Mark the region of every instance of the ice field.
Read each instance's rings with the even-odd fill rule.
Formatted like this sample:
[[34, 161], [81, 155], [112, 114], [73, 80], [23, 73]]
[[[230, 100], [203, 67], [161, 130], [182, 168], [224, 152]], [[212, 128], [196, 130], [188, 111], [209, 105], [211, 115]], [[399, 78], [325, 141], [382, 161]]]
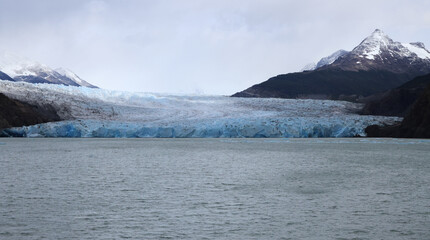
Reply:
[[355, 113], [362, 105], [343, 101], [296, 99], [233, 98], [225, 96], [177, 95], [151, 93], [136, 93], [47, 84], [31, 84], [20, 82], [0, 81], [0, 92], [16, 99], [39, 105], [49, 104], [53, 106], [64, 121], [29, 126], [4, 130], [3, 134], [11, 136], [36, 137], [343, 137], [364, 136], [364, 129], [368, 126], [374, 124], [388, 124], [402, 120], [396, 117], [364, 116]]

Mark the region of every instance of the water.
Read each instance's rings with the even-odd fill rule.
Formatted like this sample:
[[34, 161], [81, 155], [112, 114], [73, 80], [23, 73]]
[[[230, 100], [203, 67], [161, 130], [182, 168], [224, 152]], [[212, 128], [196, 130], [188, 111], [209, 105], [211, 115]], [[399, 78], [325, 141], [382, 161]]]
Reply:
[[148, 239], [430, 239], [430, 140], [356, 139], [7, 139], [2, 138], [0, 147], [0, 239], [116, 239], [125, 238]]

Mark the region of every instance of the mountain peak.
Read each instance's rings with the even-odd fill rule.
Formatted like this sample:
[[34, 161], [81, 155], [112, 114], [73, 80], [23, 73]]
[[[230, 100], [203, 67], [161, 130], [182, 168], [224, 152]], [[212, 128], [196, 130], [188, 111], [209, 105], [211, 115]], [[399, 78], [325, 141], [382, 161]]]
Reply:
[[388, 46], [393, 44], [394, 42], [392, 39], [381, 30], [380, 29], [376, 29], [373, 33], [362, 41], [357, 47], [353, 49], [352, 53], [363, 56], [368, 59], [370, 60], [374, 60], [376, 56], [380, 54], [383, 50], [388, 48]]
[[361, 70], [365, 71], [370, 70], [384, 70], [396, 73], [413, 73], [413, 75], [426, 74], [430, 68], [430, 52], [425, 48], [424, 44], [419, 42], [409, 43], [403, 43], [394, 41], [380, 29], [376, 29], [372, 34], [367, 37], [356, 47], [348, 54], [333, 63], [333, 67], [337, 67], [346, 70], [350, 70], [357, 71]]
[[378, 41], [385, 44], [389, 44], [390, 43], [394, 41], [386, 34], [381, 30], [377, 29], [366, 39], [370, 39]]
[[399, 86], [403, 83], [417, 76], [430, 73], [430, 52], [426, 49], [422, 43], [403, 43], [394, 41], [382, 31], [377, 29], [369, 35], [357, 46], [351, 52], [343, 51], [339, 51], [328, 57], [321, 59], [321, 64], [328, 64], [318, 68], [318, 63], [314, 71], [308, 71], [300, 73], [294, 73], [279, 75], [268, 80], [260, 84], [255, 85], [241, 92], [234, 95], [241, 97], [271, 97], [294, 98], [307, 98], [357, 100], [362, 96], [367, 96]]
[[364, 41], [368, 40], [369, 41], [373, 41], [384, 42], [384, 43], [388, 42], [392, 42], [392, 39], [386, 34], [381, 30], [380, 29], [376, 29], [372, 34], [367, 37]]
[[377, 29], [369, 36], [364, 40], [383, 41], [388, 39], [391, 40], [390, 37], [381, 30], [379, 29]]
[[382, 30], [378, 29], [375, 29], [373, 33], [371, 34], [374, 35], [385, 35], [385, 34]]
[[383, 55], [396, 56], [396, 58], [408, 57], [411, 58], [417, 57], [421, 59], [430, 59], [430, 52], [425, 48], [424, 44], [420, 42], [408, 43], [402, 43], [393, 41], [391, 38], [382, 31], [377, 28], [373, 33], [362, 41], [357, 47], [353, 49], [352, 53], [362, 58], [365, 58], [369, 60], [374, 60], [379, 59], [383, 62], [385, 58], [380, 57]]
[[41, 83], [60, 84], [68, 86], [82, 86], [94, 88], [95, 86], [88, 83], [80, 78], [75, 74], [69, 70], [59, 69], [61, 70], [54, 70], [49, 67], [48, 66], [15, 54], [7, 51], [0, 51], [0, 71], [9, 76], [15, 81], [21, 81], [33, 83]]

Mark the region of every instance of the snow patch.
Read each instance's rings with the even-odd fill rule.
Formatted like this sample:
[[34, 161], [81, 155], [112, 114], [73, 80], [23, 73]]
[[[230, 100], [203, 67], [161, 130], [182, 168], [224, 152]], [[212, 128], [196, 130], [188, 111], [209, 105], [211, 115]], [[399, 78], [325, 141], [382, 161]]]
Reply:
[[327, 65], [329, 65], [336, 61], [339, 58], [345, 55], [350, 52], [340, 49], [342, 50], [339, 50], [330, 55], [319, 60], [317, 64], [313, 63], [308, 64], [301, 70], [304, 71], [308, 71], [317, 69]]
[[364, 58], [371, 60], [375, 60], [383, 52], [387, 52], [393, 57], [397, 56], [402, 57], [408, 58], [415, 57], [426, 60], [430, 60], [430, 51], [426, 50], [424, 44], [419, 42], [415, 43], [405, 43], [395, 42], [385, 34], [381, 30], [377, 29], [368, 37], [362, 41], [362, 43], [351, 51], [359, 57]]
[[415, 53], [419, 58], [424, 59], [430, 59], [430, 52], [429, 52], [424, 48], [419, 47], [415, 45], [408, 43], [402, 43], [402, 45], [408, 49], [411, 53]]
[[302, 73], [304, 71], [311, 71], [316, 69], [316, 64], [314, 63], [310, 63], [306, 65], [301, 69]]
[[59, 73], [59, 74], [68, 78], [82, 86], [89, 87], [94, 87], [93, 85], [85, 81], [75, 74], [75, 73], [68, 69], [62, 68], [58, 68], [54, 70]]

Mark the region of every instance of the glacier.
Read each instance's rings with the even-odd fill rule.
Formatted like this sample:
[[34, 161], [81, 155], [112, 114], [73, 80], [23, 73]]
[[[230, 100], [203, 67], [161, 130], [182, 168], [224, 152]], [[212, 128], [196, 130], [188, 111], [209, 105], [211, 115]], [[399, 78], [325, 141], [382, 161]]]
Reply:
[[3, 135], [14, 137], [77, 137], [118, 138], [226, 138], [236, 138], [240, 137], [251, 138], [297, 138], [320, 137], [343, 137], [364, 136], [364, 129], [367, 125], [378, 123], [377, 121], [355, 118], [293, 118], [285, 119], [280, 118], [276, 119], [251, 121], [247, 119], [224, 119], [221, 121], [205, 122], [186, 125], [174, 124], [162, 126], [154, 126], [136, 123], [119, 122], [111, 121], [83, 120], [55, 122], [17, 128], [12, 128], [3, 130]]
[[341, 101], [302, 99], [282, 99], [232, 98], [224, 96], [189, 95], [150, 93], [137, 93], [48, 84], [32, 84], [21, 82], [0, 81], [0, 92], [12, 98], [40, 105], [49, 104], [55, 108], [63, 121], [6, 129], [2, 131], [1, 136], [23, 137], [94, 137], [143, 138], [147, 137], [174, 138], [191, 138], [222, 137], [226, 138], [257, 137], [277, 138], [322, 137], [342, 137], [365, 136], [364, 130], [367, 126], [375, 124], [392, 124], [402, 119], [397, 117], [367, 116], [355, 114], [363, 106], [356, 103]]

